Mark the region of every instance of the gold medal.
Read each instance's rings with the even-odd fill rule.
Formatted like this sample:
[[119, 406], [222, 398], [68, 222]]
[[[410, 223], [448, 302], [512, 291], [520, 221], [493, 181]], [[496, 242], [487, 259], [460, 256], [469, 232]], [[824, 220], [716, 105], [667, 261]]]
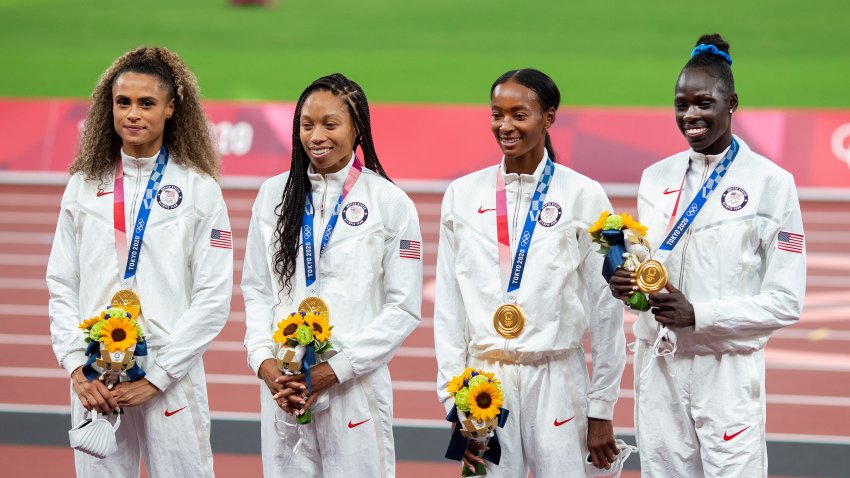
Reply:
[[662, 263], [656, 260], [647, 260], [639, 265], [635, 271], [637, 285], [640, 290], [648, 294], [655, 293], [664, 289], [668, 281], [668, 273]]
[[312, 296], [304, 299], [298, 306], [298, 310], [309, 314], [310, 313], [318, 312], [319, 314], [329, 318], [329, 310], [328, 306], [322, 299], [318, 297]]
[[121, 308], [128, 312], [133, 320], [138, 320], [141, 313], [141, 302], [139, 296], [134, 291], [127, 289], [122, 289], [113, 295], [110, 305], [113, 307]]
[[501, 336], [507, 339], [512, 339], [519, 336], [525, 324], [525, 313], [519, 305], [515, 304], [502, 304], [496, 310], [493, 317], [493, 323], [496, 330]]

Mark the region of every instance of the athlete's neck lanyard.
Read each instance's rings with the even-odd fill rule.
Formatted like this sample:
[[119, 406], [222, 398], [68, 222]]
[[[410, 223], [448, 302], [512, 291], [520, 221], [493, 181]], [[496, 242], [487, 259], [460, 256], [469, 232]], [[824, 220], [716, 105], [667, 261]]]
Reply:
[[545, 163], [542, 175], [537, 185], [527, 213], [522, 233], [518, 241], [512, 268], [510, 264], [511, 247], [507, 215], [507, 195], [501, 167], [496, 169], [496, 210], [499, 263], [503, 284], [507, 282], [505, 297], [505, 303], [516, 303], [517, 296], [525, 266], [528, 260], [529, 251], [538, 216], [546, 197], [551, 180], [554, 174], [554, 165], [547, 155], [544, 159]]
[[[692, 200], [679, 219], [674, 223], [673, 219], [677, 213], [679, 201], [684, 187], [684, 177], [674, 208], [666, 237], [652, 258], [662, 263], [670, 256], [677, 243], [682, 239], [707, 201], [708, 197], [716, 188], [721, 180], [725, 175], [735, 159], [740, 148], [738, 141], [733, 137], [732, 142], [727, 152], [702, 186], [699, 192]], [[686, 169], [685, 176], [688, 174]]]
[[302, 252], [307, 292], [307, 296], [319, 296], [318, 291], [317, 270], [319, 259], [330, 239], [338, 219], [341, 205], [348, 194], [354, 186], [362, 172], [362, 166], [357, 159], [353, 158], [353, 163], [348, 173], [341, 193], [329, 219], [322, 237], [319, 252], [315, 251], [314, 242], [314, 208], [312, 200], [312, 190], [307, 191], [305, 208], [302, 220]]
[[[143, 237], [147, 226], [153, 200], [162, 178], [169, 159], [169, 154], [164, 144], [161, 148], [146, 188], [137, 217], [133, 224], [132, 233], [128, 250], [127, 230], [126, 232], [123, 178], [123, 159], [117, 160], [114, 182], [114, 208], [113, 212], [116, 248], [119, 268], [119, 281], [123, 289], [128, 288], [137, 271]], [[120, 274], [120, 267], [122, 263], [126, 263], [124, 273]]]

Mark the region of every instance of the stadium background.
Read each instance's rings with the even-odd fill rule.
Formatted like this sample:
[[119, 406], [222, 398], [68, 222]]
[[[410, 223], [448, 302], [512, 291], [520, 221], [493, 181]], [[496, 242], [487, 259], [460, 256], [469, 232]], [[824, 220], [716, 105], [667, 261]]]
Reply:
[[[288, 168], [285, 122], [291, 121], [291, 103], [310, 80], [333, 71], [343, 72], [363, 85], [374, 107], [376, 142], [385, 167], [415, 199], [424, 230], [426, 280], [423, 322], [392, 360], [399, 476], [456, 476], [457, 466], [440, 459], [448, 432], [434, 394], [435, 364], [432, 347], [433, 279], [440, 197], [445, 180], [498, 160], [498, 149], [489, 136], [486, 102], [489, 84], [506, 69], [532, 65], [554, 77], [564, 96], [554, 143], [566, 164], [603, 181], [617, 209], [633, 210], [635, 185], [642, 165], [687, 147], [676, 132], [669, 107], [674, 80], [698, 34], [717, 30], [730, 40], [741, 107], [735, 127], [743, 138], [794, 172], [801, 190], [808, 243], [809, 287], [802, 323], [776, 334], [768, 347], [768, 433], [772, 476], [847, 476], [850, 465], [850, 292], [850, 249], [845, 242], [850, 223], [850, 135], [839, 134], [850, 121], [850, 48], [850, 4], [839, 0], [801, 3], [792, 1], [685, 4], [674, 1], [582, 3], [561, 2], [447, 1], [278, 2], [273, 8], [233, 7], [225, 1], [150, 1], [140, 4], [45, 0], [2, 0], [0, 39], [0, 281], [0, 454], [7, 476], [72, 476], [72, 455], [67, 446], [67, 382], [50, 351], [43, 276], [62, 190], [85, 100], [100, 73], [122, 52], [142, 44], [164, 45], [178, 52], [197, 74], [225, 154], [223, 184], [233, 224], [238, 272], [252, 200], [261, 179]], [[247, 368], [241, 342], [244, 318], [241, 296], [236, 286], [230, 322], [205, 357], [213, 416], [213, 439], [218, 476], [259, 476], [256, 381]], [[615, 420], [619, 435], [632, 437], [631, 365], [627, 367]]]

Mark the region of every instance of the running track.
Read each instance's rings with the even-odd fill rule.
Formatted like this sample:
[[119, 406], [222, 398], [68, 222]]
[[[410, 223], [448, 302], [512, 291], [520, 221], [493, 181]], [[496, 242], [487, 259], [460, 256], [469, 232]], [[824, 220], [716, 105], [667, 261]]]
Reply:
[[[803, 211], [808, 247], [808, 287], [804, 316], [799, 324], [775, 333], [767, 349], [768, 436], [771, 440], [827, 443], [850, 446], [850, 296], [847, 285], [850, 279], [850, 210], [845, 202], [804, 202]], [[64, 371], [58, 367], [50, 347], [44, 277], [62, 191], [61, 186], [1, 185], [0, 190], [0, 400], [0, 413], [67, 413], [68, 381]], [[425, 277], [422, 323], [389, 363], [394, 382], [396, 425], [429, 428], [444, 428], [443, 410], [435, 398], [436, 363], [433, 350], [433, 297], [440, 194], [411, 194], [418, 208], [423, 233]], [[254, 420], [258, 417], [257, 380], [248, 369], [243, 346], [244, 318], [242, 295], [238, 286], [248, 224], [255, 190], [227, 189], [225, 193], [235, 240], [235, 283], [230, 320], [205, 356], [210, 403], [214, 419]], [[58, 476], [69, 474], [72, 461], [68, 448], [3, 445], [0, 449], [0, 461], [32, 477], [48, 473]], [[259, 476], [259, 456], [216, 454], [216, 467], [220, 476]], [[632, 368], [629, 364], [623, 377], [621, 398], [615, 410], [615, 424], [620, 432], [629, 433], [632, 427]], [[399, 462], [399, 476], [456, 476], [456, 464]], [[634, 198], [614, 198], [615, 209], [634, 212]]]

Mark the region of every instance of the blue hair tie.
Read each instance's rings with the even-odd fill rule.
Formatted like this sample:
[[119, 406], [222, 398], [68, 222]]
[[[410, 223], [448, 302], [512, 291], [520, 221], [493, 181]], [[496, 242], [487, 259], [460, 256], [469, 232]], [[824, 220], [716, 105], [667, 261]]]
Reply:
[[730, 55], [718, 49], [715, 45], [711, 44], [700, 44], [692, 50], [691, 57], [692, 58], [700, 54], [706, 53], [721, 57], [721, 58], [731, 66], [732, 64], [732, 60]]

